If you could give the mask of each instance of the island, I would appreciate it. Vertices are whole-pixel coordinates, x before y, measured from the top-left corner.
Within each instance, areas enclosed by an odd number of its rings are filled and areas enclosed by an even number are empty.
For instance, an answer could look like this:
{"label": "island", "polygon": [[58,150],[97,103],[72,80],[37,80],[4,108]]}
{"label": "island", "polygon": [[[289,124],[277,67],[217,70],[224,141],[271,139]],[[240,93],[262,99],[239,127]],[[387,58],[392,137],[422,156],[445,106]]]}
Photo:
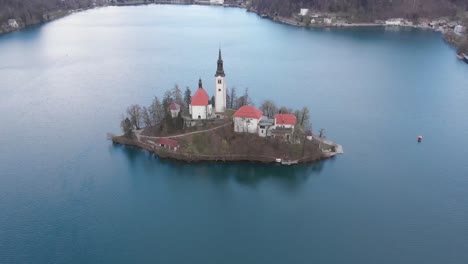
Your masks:
{"label": "island", "polygon": [[140,148],[155,154],[159,157],[191,162],[198,161],[246,161],[266,163],[278,163],[285,165],[314,162],[332,157],[343,152],[342,146],[325,138],[325,130],[321,129],[316,136],[312,131],[309,109],[305,107],[295,110],[285,107],[277,107],[273,101],[267,100],[258,108],[254,107],[247,88],[242,95],[238,96],[235,88],[227,89],[221,49],[218,54],[217,67],[214,77],[214,95],[210,98],[200,78],[198,82],[198,87],[193,95],[188,87],[183,92],[177,85],[164,93],[162,101],[156,96],[149,107],[142,107],[138,105],[129,106],[121,122],[123,134],[118,136],[110,134],[107,136],[115,143]]}

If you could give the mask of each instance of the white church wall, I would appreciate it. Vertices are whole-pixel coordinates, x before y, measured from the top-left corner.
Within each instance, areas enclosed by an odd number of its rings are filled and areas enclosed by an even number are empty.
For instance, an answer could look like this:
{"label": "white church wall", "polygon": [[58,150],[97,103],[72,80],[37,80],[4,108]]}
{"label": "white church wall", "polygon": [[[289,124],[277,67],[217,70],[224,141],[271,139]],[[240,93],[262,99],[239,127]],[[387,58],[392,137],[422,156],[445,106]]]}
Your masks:
{"label": "white church wall", "polygon": [[252,118],[248,118],[234,117],[234,131],[240,133],[249,133],[256,134],[258,130],[258,124],[259,120],[257,119]]}

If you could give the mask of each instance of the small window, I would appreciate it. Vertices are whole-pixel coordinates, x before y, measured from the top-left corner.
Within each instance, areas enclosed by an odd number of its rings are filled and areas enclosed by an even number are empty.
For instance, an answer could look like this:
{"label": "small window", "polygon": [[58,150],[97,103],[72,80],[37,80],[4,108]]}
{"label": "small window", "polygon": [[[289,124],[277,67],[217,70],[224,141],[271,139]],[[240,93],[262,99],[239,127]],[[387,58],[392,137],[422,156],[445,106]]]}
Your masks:
{"label": "small window", "polygon": [[218,89],[218,92],[221,92],[221,89]]}
{"label": "small window", "polygon": [[218,79],[218,84],[221,84],[222,82],[222,80],[220,79]]}
{"label": "small window", "polygon": [[202,116],[198,115],[198,119],[201,119],[201,117]]}

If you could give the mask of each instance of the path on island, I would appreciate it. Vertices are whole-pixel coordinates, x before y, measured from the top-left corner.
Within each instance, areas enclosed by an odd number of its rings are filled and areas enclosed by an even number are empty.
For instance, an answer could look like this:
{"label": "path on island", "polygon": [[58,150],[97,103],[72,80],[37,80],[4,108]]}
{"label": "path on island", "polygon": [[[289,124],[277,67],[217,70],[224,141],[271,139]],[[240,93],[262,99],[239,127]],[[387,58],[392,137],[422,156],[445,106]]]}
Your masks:
{"label": "path on island", "polygon": [[[141,143],[147,143],[142,141],[142,137],[144,139],[152,139],[171,138],[175,138],[182,137],[195,134],[209,132],[232,124],[232,121],[231,121],[227,123],[219,126],[204,130],[191,132],[177,135],[169,136],[159,136],[161,137],[149,136],[141,135],[142,129],[134,131],[137,138]],[[155,143],[149,140],[147,141],[151,143],[149,144],[155,144]]]}

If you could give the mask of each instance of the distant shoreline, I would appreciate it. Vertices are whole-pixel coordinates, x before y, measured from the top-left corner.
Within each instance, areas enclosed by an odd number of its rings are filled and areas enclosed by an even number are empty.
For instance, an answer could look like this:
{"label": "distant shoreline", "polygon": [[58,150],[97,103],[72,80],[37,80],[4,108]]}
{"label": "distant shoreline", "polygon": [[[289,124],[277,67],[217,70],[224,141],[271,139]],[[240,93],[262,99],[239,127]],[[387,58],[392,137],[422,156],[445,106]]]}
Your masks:
{"label": "distant shoreline", "polygon": [[[276,22],[297,27],[308,28],[342,28],[377,27],[412,28],[428,30],[442,33],[444,40],[449,44],[457,48],[461,44],[458,38],[454,38],[452,32],[442,32],[432,27],[420,25],[405,25],[405,24],[394,26],[374,22],[348,23],[317,24],[309,25],[307,26],[296,21],[292,18],[280,17],[273,17],[261,14],[255,10],[246,8],[245,6],[237,5],[230,5],[227,4],[223,5],[211,5],[209,6],[228,7],[244,9],[248,12],[254,13],[263,18]],[[47,22],[53,21],[75,13],[101,7],[114,6],[129,6],[152,5],[157,5],[161,4],[168,5],[196,5],[205,6],[208,4],[196,3],[191,4],[189,3],[182,3],[161,1],[156,3],[148,3],[143,0],[111,4],[103,6],[98,6],[72,10],[61,10],[44,14],[44,19],[35,21],[32,23],[26,24],[21,21],[17,21],[17,27],[11,27],[6,23],[0,24],[0,35],[24,29],[30,26],[36,25]]]}

